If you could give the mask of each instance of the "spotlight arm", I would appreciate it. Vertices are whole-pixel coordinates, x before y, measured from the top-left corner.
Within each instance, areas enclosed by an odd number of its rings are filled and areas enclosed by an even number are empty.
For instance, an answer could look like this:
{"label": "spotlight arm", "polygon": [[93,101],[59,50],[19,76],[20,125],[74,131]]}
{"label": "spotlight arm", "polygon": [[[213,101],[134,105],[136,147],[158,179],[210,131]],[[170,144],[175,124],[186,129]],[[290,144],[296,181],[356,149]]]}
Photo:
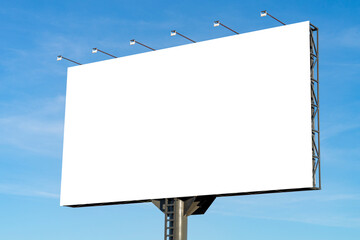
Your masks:
{"label": "spotlight arm", "polygon": [[268,15],[272,18],[284,25],[287,25],[278,19],[272,16],[271,14],[267,13],[267,15]]}
{"label": "spotlight arm", "polygon": [[74,63],[78,65],[83,65],[77,62],[62,56],[63,55],[60,55],[56,58],[59,60],[65,59],[66,60]]}
{"label": "spotlight arm", "polygon": [[[262,16],[267,16],[268,15],[275,20],[284,25],[287,25],[285,23],[276,18],[270,14],[265,10],[261,12],[261,16],[264,17]],[[263,14],[265,15],[262,15]]]}
{"label": "spotlight arm", "polygon": [[95,50],[98,51],[109,56],[114,57],[112,58],[117,58],[117,57],[113,55],[101,50],[97,48],[94,48],[93,50],[97,49]]}
{"label": "spotlight arm", "polygon": [[228,27],[220,22],[219,23],[220,25],[235,33],[235,34],[239,34],[239,33],[232,29]]}
{"label": "spotlight arm", "polygon": [[178,35],[177,34],[186,39],[194,43],[195,43],[197,42],[183,35],[175,30],[171,31],[175,33],[174,35]]}
{"label": "spotlight arm", "polygon": [[130,45],[135,45],[133,44],[137,43],[153,51],[157,51],[156,50],[146,45],[139,42],[134,39],[130,40]]}

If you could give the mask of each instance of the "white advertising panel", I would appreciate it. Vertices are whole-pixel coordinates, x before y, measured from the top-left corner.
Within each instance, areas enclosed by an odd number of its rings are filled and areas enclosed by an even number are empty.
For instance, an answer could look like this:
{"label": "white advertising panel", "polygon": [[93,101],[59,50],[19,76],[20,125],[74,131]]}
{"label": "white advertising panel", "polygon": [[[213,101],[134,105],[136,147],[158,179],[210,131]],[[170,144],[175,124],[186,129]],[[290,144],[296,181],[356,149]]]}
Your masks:
{"label": "white advertising panel", "polygon": [[68,68],[61,189],[61,205],[67,206],[125,202],[177,197],[208,195],[238,194],[251,192],[309,188],[313,186],[312,167],[309,21],[295,24],[191,44]]}

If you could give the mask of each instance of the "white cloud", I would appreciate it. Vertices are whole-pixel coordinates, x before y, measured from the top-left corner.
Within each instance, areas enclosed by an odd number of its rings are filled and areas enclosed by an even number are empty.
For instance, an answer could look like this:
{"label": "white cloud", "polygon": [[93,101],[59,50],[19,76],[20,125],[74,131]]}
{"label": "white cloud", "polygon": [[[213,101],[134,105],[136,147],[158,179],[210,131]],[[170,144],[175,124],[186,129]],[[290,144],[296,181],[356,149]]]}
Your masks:
{"label": "white cloud", "polygon": [[360,128],[360,123],[352,122],[348,123],[340,123],[332,125],[326,128],[321,131],[321,141],[334,137],[345,132],[352,131]]}
{"label": "white cloud", "polygon": [[360,27],[356,27],[358,26],[354,27],[353,27],[345,29],[342,33],[338,35],[339,37],[339,41],[342,45],[350,47],[360,47],[360,40],[359,42],[360,34]]}
{"label": "white cloud", "polygon": [[59,194],[48,192],[42,190],[34,189],[30,187],[21,185],[9,184],[4,184],[0,183],[0,194],[7,194],[25,196],[41,197],[50,198],[59,198]]}
{"label": "white cloud", "polygon": [[64,96],[60,96],[52,99],[40,99],[29,102],[14,102],[1,105],[5,110],[0,117],[0,143],[6,146],[10,146],[46,155],[55,156],[60,153],[61,148],[63,132],[64,106],[65,100]]}
{"label": "white cloud", "polygon": [[213,207],[209,209],[210,213],[228,216],[238,216],[246,218],[295,222],[318,225],[336,227],[341,227],[356,228],[360,227],[360,215],[355,213],[350,209],[343,209],[347,204],[351,204],[360,200],[360,193],[348,194],[350,193],[329,193],[322,191],[311,191],[309,192],[262,195],[244,196],[228,198],[229,199],[222,198],[216,201]]}

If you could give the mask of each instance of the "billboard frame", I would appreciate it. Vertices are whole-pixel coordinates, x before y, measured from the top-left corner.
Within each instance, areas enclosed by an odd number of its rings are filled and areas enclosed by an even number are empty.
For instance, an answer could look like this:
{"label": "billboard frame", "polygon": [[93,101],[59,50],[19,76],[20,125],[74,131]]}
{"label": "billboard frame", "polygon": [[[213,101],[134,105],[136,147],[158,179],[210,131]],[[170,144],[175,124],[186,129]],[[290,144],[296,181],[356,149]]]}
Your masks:
{"label": "billboard frame", "polygon": [[319,101],[319,30],[317,27],[310,23],[310,60],[311,94],[311,111],[312,141],[312,150],[313,172],[313,186],[315,190],[321,190],[320,150],[320,119],[319,112],[320,108]]}
{"label": "billboard frame", "polygon": [[165,225],[164,240],[178,240],[187,239],[187,217],[191,215],[197,215],[204,214],[216,198],[217,197],[248,195],[289,192],[294,192],[316,190],[321,190],[320,151],[320,118],[319,113],[320,109],[319,98],[319,29],[309,22],[310,59],[311,109],[312,164],[312,170],[313,186],[305,188],[297,188],[273,190],[247,192],[224,194],[203,195],[188,197],[157,199],[148,199],[132,201],[111,202],[90,204],[66,205],[68,207],[74,207],[72,208],[83,207],[113,205],[136,203],[151,202],[163,212],[165,216]]}
{"label": "billboard frame", "polygon": [[299,188],[259,191],[224,194],[220,194],[199,196],[159,199],[148,199],[132,201],[111,202],[90,204],[70,205],[66,206],[75,208],[82,207],[127,204],[135,203],[152,202],[157,208],[163,212],[165,217],[164,238],[166,240],[187,239],[187,217],[191,215],[199,215],[204,214],[216,198],[219,197],[249,195],[273,193],[306,191],[317,190],[321,190],[320,151],[320,119],[319,112],[320,108],[319,101],[319,29],[309,22],[310,59],[311,110],[312,164],[313,187]]}
{"label": "billboard frame", "polygon": [[[209,199],[218,197],[246,195],[263,194],[271,193],[292,192],[298,191],[321,190],[320,151],[320,119],[319,112],[320,108],[319,101],[319,29],[309,22],[310,59],[311,99],[311,114],[312,148],[312,161],[313,171],[312,175],[313,179],[313,187],[301,188],[259,191],[235,193],[194,196],[194,198],[197,198],[196,202],[202,202],[204,198]],[[165,199],[142,199],[144,200],[126,201],[121,201],[101,203],[96,203],[72,205],[65,205],[72,208],[83,207],[111,205],[128,204],[136,203],[153,202],[154,204]],[[204,214],[208,207],[205,203],[206,208],[201,207],[204,204],[200,204],[201,211],[193,214]],[[198,201],[199,197],[201,197],[202,201]],[[180,199],[187,199],[188,197]]]}

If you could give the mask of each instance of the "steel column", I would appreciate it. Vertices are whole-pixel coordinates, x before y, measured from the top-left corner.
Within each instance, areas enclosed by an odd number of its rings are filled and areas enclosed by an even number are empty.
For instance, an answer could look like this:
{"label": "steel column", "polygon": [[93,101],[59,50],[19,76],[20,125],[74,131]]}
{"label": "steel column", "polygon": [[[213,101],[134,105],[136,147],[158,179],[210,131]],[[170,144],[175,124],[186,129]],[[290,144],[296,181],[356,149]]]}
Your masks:
{"label": "steel column", "polygon": [[187,217],[185,214],[185,206],[184,201],[179,199],[175,199],[174,205],[175,209],[174,218],[174,240],[187,240]]}

